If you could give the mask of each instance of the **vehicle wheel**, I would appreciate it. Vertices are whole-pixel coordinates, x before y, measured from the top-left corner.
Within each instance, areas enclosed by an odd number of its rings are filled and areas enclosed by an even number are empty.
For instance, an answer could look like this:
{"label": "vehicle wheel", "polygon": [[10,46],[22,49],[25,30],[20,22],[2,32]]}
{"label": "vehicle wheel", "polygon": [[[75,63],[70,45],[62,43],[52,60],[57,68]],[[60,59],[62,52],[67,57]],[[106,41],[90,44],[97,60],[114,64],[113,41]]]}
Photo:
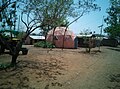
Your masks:
{"label": "vehicle wheel", "polygon": [[26,48],[22,48],[22,53],[23,55],[27,55],[28,51],[28,49]]}

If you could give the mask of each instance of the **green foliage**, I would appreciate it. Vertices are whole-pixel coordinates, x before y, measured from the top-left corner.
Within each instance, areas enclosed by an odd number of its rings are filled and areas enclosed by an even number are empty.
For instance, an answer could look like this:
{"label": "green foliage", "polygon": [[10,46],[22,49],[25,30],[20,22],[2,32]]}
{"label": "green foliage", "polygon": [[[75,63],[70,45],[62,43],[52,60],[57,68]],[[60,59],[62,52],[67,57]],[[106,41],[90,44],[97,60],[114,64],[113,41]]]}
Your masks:
{"label": "green foliage", "polygon": [[104,19],[104,20],[108,26],[109,27],[107,27],[103,30],[110,35],[110,36],[114,38],[115,37],[120,36],[120,1],[118,0],[110,0],[110,2],[111,6],[107,9],[108,17]]}
{"label": "green foliage", "polygon": [[25,34],[25,32],[19,32],[19,34],[17,36],[18,39],[22,39],[22,38]]}
{"label": "green foliage", "polygon": [[0,64],[0,69],[5,69],[11,67],[10,63],[5,63],[7,64]]}
{"label": "green foliage", "polygon": [[108,32],[108,35],[112,38],[114,38],[118,36],[120,37],[120,24],[115,24],[117,25],[112,25],[107,27],[104,29],[107,34]]}
{"label": "green foliage", "polygon": [[[1,5],[0,3],[0,20],[2,24],[1,23],[1,28],[2,26],[4,30],[5,29],[9,27],[10,27],[10,29],[11,31],[13,27],[15,31],[15,26],[17,17],[16,12],[16,5],[17,3],[10,0],[9,1],[7,0],[2,0],[1,2],[0,0]],[[1,10],[1,8],[2,8],[2,9]]]}
{"label": "green foliage", "polygon": [[100,9],[97,5],[97,4],[93,3],[96,1],[94,0],[75,0],[77,1],[71,0],[20,0],[20,1],[25,4],[22,5],[24,6],[20,8],[24,11],[23,12],[28,14],[32,13],[33,16],[34,14],[34,18],[38,20],[39,23],[40,21],[41,28],[43,31],[43,35],[47,35],[47,32],[53,28],[57,27],[58,26],[65,25],[63,26],[68,26],[69,24],[69,20],[67,19],[71,18],[69,17],[76,18],[80,17],[91,11],[96,11],[94,10]]}
{"label": "green foliage", "polygon": [[52,43],[43,41],[41,41],[36,43],[35,42],[34,47],[38,47],[47,48],[55,48],[55,47]]}
{"label": "green foliage", "polygon": [[19,33],[18,31],[10,30],[1,30],[0,33],[5,33],[6,32],[11,33],[17,36]]}

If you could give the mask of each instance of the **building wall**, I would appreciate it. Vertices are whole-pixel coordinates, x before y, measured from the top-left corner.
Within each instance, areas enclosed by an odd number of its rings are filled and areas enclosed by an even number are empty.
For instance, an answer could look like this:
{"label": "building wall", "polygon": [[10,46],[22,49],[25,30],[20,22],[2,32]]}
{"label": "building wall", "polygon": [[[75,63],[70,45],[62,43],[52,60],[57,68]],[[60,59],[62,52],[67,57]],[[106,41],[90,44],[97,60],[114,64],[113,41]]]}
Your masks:
{"label": "building wall", "polygon": [[[67,48],[75,48],[74,43],[74,41],[70,35],[65,36],[65,40],[63,35],[59,35],[55,37],[54,43],[57,48],[64,48],[62,47]],[[52,42],[53,36],[51,35],[50,34],[47,38],[48,43],[49,42]],[[63,38],[64,40],[64,46],[63,43]]]}
{"label": "building wall", "polygon": [[25,45],[30,45],[31,41],[30,37],[28,36],[25,41]]}
{"label": "building wall", "polygon": [[25,45],[32,45],[37,42],[42,41],[44,41],[44,39],[33,39],[28,36],[25,41]]}

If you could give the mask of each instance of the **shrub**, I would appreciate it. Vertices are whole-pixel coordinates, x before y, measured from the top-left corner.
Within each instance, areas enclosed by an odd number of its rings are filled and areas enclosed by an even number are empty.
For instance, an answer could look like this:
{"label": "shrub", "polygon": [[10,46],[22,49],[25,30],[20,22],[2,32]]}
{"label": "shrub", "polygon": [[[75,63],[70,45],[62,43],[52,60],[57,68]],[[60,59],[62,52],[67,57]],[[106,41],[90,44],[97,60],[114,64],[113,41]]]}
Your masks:
{"label": "shrub", "polygon": [[42,41],[36,43],[35,42],[34,47],[38,47],[47,48],[55,48],[55,45],[51,44],[53,43]]}

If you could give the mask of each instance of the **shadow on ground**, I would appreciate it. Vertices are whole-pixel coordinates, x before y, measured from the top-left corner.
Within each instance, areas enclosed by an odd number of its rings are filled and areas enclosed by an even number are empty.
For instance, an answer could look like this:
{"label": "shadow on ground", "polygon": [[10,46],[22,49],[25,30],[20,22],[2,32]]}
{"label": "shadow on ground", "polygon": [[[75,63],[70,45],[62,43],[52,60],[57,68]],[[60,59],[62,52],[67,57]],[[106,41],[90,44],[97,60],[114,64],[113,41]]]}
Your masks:
{"label": "shadow on ground", "polygon": [[108,47],[110,48],[106,48],[108,49],[120,52],[120,47]]}
{"label": "shadow on ground", "polygon": [[109,80],[111,84],[111,86],[108,86],[108,89],[120,89],[120,84],[119,86],[120,82],[120,74],[114,74],[109,76]]}
{"label": "shadow on ground", "polygon": [[[34,61],[24,60],[18,61],[17,65],[16,67],[4,70],[0,70],[0,89],[37,89],[31,85],[33,83],[30,81],[34,81],[34,83],[39,85],[41,83],[39,82],[46,81],[52,81],[57,80],[57,76],[65,75],[61,72],[66,70],[64,66],[66,66],[63,62],[53,58],[49,59],[51,60],[39,61]],[[60,83],[56,82],[52,82],[51,85],[54,86],[58,85],[59,86],[63,86]],[[46,89],[46,87],[49,85],[46,85],[45,88]],[[28,77],[31,76],[33,77]]]}

